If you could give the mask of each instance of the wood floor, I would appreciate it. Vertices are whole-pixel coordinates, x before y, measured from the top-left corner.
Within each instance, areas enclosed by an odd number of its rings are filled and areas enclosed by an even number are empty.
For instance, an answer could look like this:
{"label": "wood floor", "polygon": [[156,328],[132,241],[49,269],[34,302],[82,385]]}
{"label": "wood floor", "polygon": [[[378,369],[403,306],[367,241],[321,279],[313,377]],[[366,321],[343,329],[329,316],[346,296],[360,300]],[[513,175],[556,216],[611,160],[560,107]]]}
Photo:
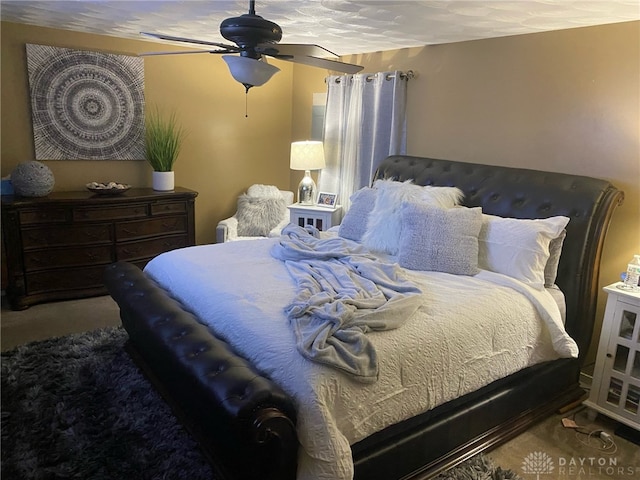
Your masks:
{"label": "wood floor", "polygon": [[[579,405],[575,409],[563,414],[555,414],[531,428],[514,439],[487,454],[498,466],[512,470],[524,479],[563,480],[633,479],[640,478],[640,447],[614,434],[619,424]],[[37,305],[23,311],[10,311],[3,295],[0,322],[0,345],[3,352],[21,344],[120,324],[117,305],[109,296]],[[571,418],[586,432],[604,431],[611,435],[613,444],[605,444],[599,437],[578,432],[562,425],[562,418]],[[536,462],[541,459],[548,460],[544,469],[534,472]]]}

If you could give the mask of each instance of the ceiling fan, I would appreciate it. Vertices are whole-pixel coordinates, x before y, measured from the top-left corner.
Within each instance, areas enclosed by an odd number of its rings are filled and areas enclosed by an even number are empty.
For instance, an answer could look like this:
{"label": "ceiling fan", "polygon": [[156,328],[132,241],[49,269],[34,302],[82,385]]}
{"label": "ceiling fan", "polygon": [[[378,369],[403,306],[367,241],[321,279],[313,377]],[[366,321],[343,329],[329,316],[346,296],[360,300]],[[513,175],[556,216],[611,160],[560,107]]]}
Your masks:
{"label": "ceiling fan", "polygon": [[278,72],[278,68],[266,62],[266,56],[345,73],[352,74],[362,70],[362,66],[346,63],[325,57],[330,56],[337,58],[336,54],[320,46],[311,44],[278,44],[282,37],[282,28],[275,23],[255,14],[255,0],[249,0],[249,12],[238,17],[226,18],[220,25],[220,34],[235,45],[173,36],[155,33],[141,32],[142,34],[163,40],[183,42],[205,46],[218,47],[214,49],[182,52],[151,52],[139,54],[142,56],[203,53],[220,54],[228,54],[222,57],[227,64],[234,79],[243,84],[247,92],[251,87],[262,85]]}

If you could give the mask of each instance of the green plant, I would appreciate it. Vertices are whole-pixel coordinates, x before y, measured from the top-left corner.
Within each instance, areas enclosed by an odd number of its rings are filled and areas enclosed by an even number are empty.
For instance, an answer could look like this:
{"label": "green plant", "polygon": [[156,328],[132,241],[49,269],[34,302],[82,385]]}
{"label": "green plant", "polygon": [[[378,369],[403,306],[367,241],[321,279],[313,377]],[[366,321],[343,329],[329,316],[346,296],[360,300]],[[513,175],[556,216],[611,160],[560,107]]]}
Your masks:
{"label": "green plant", "polygon": [[163,172],[168,172],[172,170],[182,145],[186,132],[178,123],[175,112],[172,112],[166,119],[162,115],[157,107],[147,114],[145,136],[146,159],[152,167],[154,171]]}

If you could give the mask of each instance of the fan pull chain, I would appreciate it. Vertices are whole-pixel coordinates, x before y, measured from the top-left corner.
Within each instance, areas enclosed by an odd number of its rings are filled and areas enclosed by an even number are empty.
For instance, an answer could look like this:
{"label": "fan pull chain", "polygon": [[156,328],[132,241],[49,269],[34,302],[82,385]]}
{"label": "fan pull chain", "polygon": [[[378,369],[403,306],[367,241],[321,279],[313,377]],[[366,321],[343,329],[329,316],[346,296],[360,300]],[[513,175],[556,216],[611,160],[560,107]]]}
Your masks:
{"label": "fan pull chain", "polygon": [[245,88],[245,118],[248,118],[248,93],[249,89],[253,87],[253,85],[247,83],[243,83],[243,84]]}

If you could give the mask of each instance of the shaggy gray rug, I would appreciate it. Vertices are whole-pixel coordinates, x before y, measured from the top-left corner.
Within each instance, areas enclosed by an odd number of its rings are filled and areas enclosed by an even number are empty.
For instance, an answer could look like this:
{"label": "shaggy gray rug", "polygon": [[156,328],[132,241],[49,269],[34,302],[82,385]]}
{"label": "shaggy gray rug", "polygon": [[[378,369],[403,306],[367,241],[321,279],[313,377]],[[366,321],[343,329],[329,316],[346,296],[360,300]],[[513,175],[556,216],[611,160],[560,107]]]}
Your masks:
{"label": "shaggy gray rug", "polygon": [[[130,480],[183,479],[195,480],[216,478],[194,441],[182,428],[168,407],[146,380],[123,349],[127,334],[120,328],[108,328],[91,332],[32,343],[2,354],[1,375],[2,412],[1,417],[1,476],[3,480],[18,480],[81,479],[86,480],[126,479]],[[495,467],[484,456],[476,456],[460,466],[438,476],[438,480],[518,480],[518,475]]]}

